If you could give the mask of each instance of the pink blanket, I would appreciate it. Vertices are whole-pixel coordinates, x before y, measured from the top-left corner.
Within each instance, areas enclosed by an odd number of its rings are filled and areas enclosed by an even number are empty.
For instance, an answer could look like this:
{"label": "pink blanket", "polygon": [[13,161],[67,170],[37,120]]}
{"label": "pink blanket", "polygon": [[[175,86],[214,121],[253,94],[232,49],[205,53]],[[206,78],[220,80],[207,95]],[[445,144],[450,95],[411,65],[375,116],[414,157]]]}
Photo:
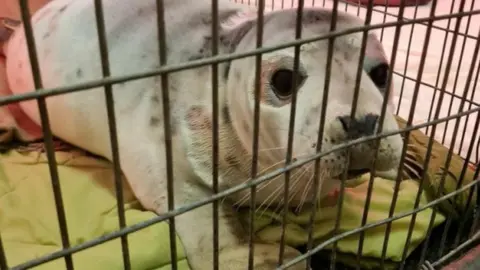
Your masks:
{"label": "pink blanket", "polygon": [[[8,104],[9,105],[0,106],[0,142],[4,142],[12,140],[27,141],[32,141],[42,137],[42,128],[38,125],[23,112],[18,103]],[[6,96],[13,95],[9,88],[5,73],[5,59],[0,55],[0,98]]]}
{"label": "pink blanket", "polygon": [[[24,113],[20,106],[19,102],[0,106],[0,142],[4,142],[12,140],[25,141],[30,141],[38,139],[42,137],[41,127],[34,122]],[[0,98],[6,96],[13,95],[9,85],[6,74],[6,64],[4,52],[8,43],[8,41],[14,30],[14,29],[20,25],[20,21],[13,20],[8,18],[0,17]]]}

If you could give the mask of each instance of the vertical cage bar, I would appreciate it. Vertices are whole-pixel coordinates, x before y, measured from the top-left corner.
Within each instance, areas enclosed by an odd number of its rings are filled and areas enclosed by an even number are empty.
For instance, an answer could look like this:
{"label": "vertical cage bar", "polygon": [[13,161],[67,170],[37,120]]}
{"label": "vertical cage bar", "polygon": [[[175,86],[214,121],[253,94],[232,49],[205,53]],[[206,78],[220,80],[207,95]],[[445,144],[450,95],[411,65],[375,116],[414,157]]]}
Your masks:
{"label": "vertical cage bar", "polygon": [[[461,235],[461,232],[463,232],[465,225],[466,222],[468,218],[468,215],[463,215],[456,234],[454,242],[454,248],[458,247]],[[463,178],[469,165],[468,160],[471,156],[475,144],[475,140],[472,140],[469,147],[467,154],[466,162],[465,162],[461,172],[460,179],[464,179]],[[470,190],[468,195],[465,209],[469,209],[471,201],[473,197],[473,194],[476,189],[474,185]],[[480,121],[480,113],[477,112],[477,120],[475,123],[474,130],[472,138],[476,138],[479,127]],[[455,201],[456,199],[456,195],[453,200]],[[477,194],[478,192],[478,187],[477,189]]]}
{"label": "vertical cage bar", "polygon": [[[287,153],[285,161],[285,166],[290,165],[292,161],[293,149],[293,144],[295,120],[297,101],[297,93],[295,86],[298,79],[299,62],[300,56],[300,49],[301,45],[296,45],[294,48],[294,60],[293,69],[294,69],[292,81],[292,95],[289,125],[287,147]],[[292,170],[287,170],[285,173],[284,192],[282,220],[282,229],[278,264],[279,266],[283,265],[285,245],[285,238],[287,219],[289,197],[290,175]],[[301,39],[303,22],[303,18],[304,0],[299,0],[298,3],[296,16],[295,35],[295,39],[297,40]]]}
{"label": "vertical cage bar", "polygon": [[480,136],[477,141],[477,147],[476,151],[477,149],[476,160],[476,165],[480,167]]}
{"label": "vertical cage bar", "polygon": [[[325,69],[325,79],[322,100],[321,115],[319,123],[319,130],[317,138],[316,153],[321,152],[322,147],[324,130],[325,126],[326,112],[329,95],[331,74],[335,37],[329,37],[328,42],[327,57],[327,61]],[[307,252],[313,249],[313,229],[318,207],[318,196],[317,192],[312,192],[312,209],[309,220],[308,233]],[[313,190],[318,190],[320,186],[320,169],[321,157],[316,159],[315,160],[315,164]],[[330,32],[334,32],[336,28],[337,17],[338,13],[338,0],[333,1],[332,13],[330,23]],[[307,268],[311,262],[311,256],[307,256]]]}
{"label": "vertical cage bar", "polygon": [[[360,17],[360,13],[361,5],[357,5],[357,17]],[[369,9],[373,9],[373,5],[372,7]],[[368,4],[367,2],[367,6],[368,8]]]}
{"label": "vertical cage bar", "polygon": [[[466,44],[468,38],[465,36],[463,36],[463,40],[460,55],[458,60],[458,64],[457,71],[455,75],[454,83],[452,87],[453,91],[453,93],[452,94],[456,94],[456,91],[461,68]],[[445,145],[446,135],[448,131],[449,122],[451,121],[446,121],[443,135],[441,143]],[[468,15],[466,26],[465,34],[468,34],[470,28],[470,24],[472,15]],[[453,104],[455,97],[452,95],[450,101],[447,115],[451,115]],[[475,1],[472,1],[470,7],[470,11],[474,11],[474,7]],[[473,62],[472,65],[475,65],[475,62]],[[469,83],[468,79],[466,82]],[[454,131],[455,133],[455,128]]]}
{"label": "vertical cage bar", "polygon": [[[392,93],[387,89],[390,89],[393,81],[393,71],[395,66],[397,50],[402,26],[401,23],[403,20],[403,16],[405,8],[405,0],[402,0],[400,3],[398,16],[397,19],[397,24],[395,28],[394,41],[388,74],[386,87],[387,91],[385,93],[380,116],[378,122],[378,128],[375,132],[375,136],[382,132],[389,98]],[[375,149],[373,161],[371,165],[370,176],[369,182],[373,182],[375,173],[375,166],[378,155],[378,151],[380,146],[380,139],[375,139],[373,148]],[[382,254],[380,263],[382,270],[384,267],[386,252],[388,245],[389,230],[392,222],[386,223],[387,229],[385,235],[384,244],[382,250]],[[392,200],[392,205],[389,212],[389,218],[393,216],[393,213],[397,199],[399,188],[399,180],[396,183]]]}
{"label": "vertical cage bar", "polygon": [[[452,19],[453,18],[449,17],[448,20],[443,41],[443,45],[439,64],[436,81],[434,90],[435,89],[429,111],[428,121],[431,121],[432,114],[434,110],[434,105],[438,90],[435,90],[439,87],[440,79],[440,75],[442,70],[444,57],[447,44],[447,40],[450,33],[448,30],[450,30],[450,26]],[[450,13],[452,14],[454,10],[454,7],[455,1],[451,1]],[[426,130],[425,133],[428,134],[430,126],[427,126],[425,130]]]}
{"label": "vertical cage bar", "polygon": [[[347,160],[345,169],[341,176],[340,191],[339,195],[337,199],[337,208],[336,219],[333,232],[333,235],[337,235],[338,231],[340,228],[341,218],[343,207],[344,198],[345,192],[345,183],[347,179],[348,175],[348,168],[350,162]],[[338,243],[338,241],[336,241],[332,243],[331,255],[330,268],[332,270],[336,268],[336,255]]]}
{"label": "vertical cage bar", "polygon": [[8,269],[8,265],[6,257],[4,247],[3,248],[3,243],[1,235],[0,236],[0,270],[6,270]]}
{"label": "vertical cage bar", "polygon": [[[251,181],[256,178],[258,167],[259,133],[260,113],[261,83],[262,59],[262,54],[260,53],[255,55],[255,92],[254,97],[255,101],[254,108],[254,126],[253,131],[252,154],[252,160]],[[256,207],[256,185],[252,185],[250,189],[250,203],[249,201],[250,208],[249,217],[250,221],[249,230],[249,248],[248,269],[253,270],[254,260],[254,243],[255,239],[254,234],[254,227]],[[259,0],[259,4],[257,12],[256,43],[256,48],[261,48],[263,43],[263,31],[265,3],[265,0]],[[273,182],[273,179],[269,180]]]}
{"label": "vertical cage bar", "polygon": [[480,136],[477,141],[477,146],[476,151],[477,149],[476,160],[476,164],[479,168],[480,166]]}
{"label": "vertical cage bar", "polygon": [[[114,100],[112,92],[112,84],[106,84],[104,88],[106,103],[106,107],[108,119],[109,131],[111,145],[115,187],[117,204],[117,210],[119,214],[119,223],[120,229],[123,229],[126,225],[124,205],[123,194],[123,190],[120,165],[117,131],[114,104]],[[94,0],[95,7],[95,11],[97,30],[101,60],[102,70],[103,78],[111,76],[110,71],[108,49],[108,45],[106,35],[105,24],[102,0]],[[126,235],[121,237],[121,243],[124,267],[127,270],[131,269],[130,259],[128,245],[128,240]]]}
{"label": "vertical cage bar", "polygon": [[[477,194],[476,198],[475,199],[475,209],[474,213],[473,222],[471,226],[469,234],[469,238],[472,238],[474,235],[478,230],[478,224],[480,216],[479,210],[480,206],[480,195]],[[475,171],[474,178],[475,179],[477,179],[480,175],[480,163],[477,163],[476,166],[477,166]],[[478,193],[479,187],[480,185],[476,184],[477,191]],[[476,120],[480,119],[480,117]],[[480,116],[480,111],[479,114]],[[480,138],[479,141],[480,143]]]}
{"label": "vertical cage bar", "polygon": [[[474,85],[471,94],[469,98],[469,105],[468,110],[472,109],[476,91],[478,81],[480,72],[480,61],[479,61],[477,66],[477,70],[474,81]],[[464,140],[467,132],[467,128],[469,120],[470,115],[467,115],[466,117],[465,124],[466,122],[464,129],[462,133],[462,136],[458,154],[460,155]],[[479,163],[478,154],[480,154],[480,149],[477,149],[477,153],[476,151],[477,157],[476,159]],[[475,137],[471,138],[474,140]]]}
{"label": "vertical cage bar", "polygon": [[[406,128],[410,127],[412,124],[418,97],[420,85],[420,81],[421,83],[426,60],[426,55],[428,51],[432,28],[434,20],[434,14],[437,4],[437,0],[433,0],[430,10],[430,14],[428,23],[425,35],[423,47],[416,79],[415,83],[413,96],[412,103],[406,125]],[[417,213],[413,213],[412,218],[410,222],[405,245],[402,254],[402,258],[401,263],[399,267],[402,270],[405,266],[405,262],[413,231],[414,227],[416,221]],[[410,131],[406,131],[404,137],[405,137],[400,162],[400,166],[397,177],[396,181],[399,182],[401,175],[409,142]],[[419,183],[419,186],[416,198],[414,204],[414,209],[418,208],[423,190],[423,186],[425,182],[425,172],[422,171]]]}
{"label": "vertical cage bar", "polygon": [[[38,108],[40,113],[41,123],[50,174],[55,204],[60,230],[62,245],[63,249],[66,249],[70,247],[65,211],[62,197],[62,193],[56,163],[56,159],[53,144],[53,137],[50,125],[47,106],[44,97],[37,97]],[[21,17],[24,27],[26,41],[30,60],[33,79],[36,91],[43,88],[38,57],[36,50],[36,44],[30,17],[30,13],[28,5],[28,0],[19,0],[20,5]],[[72,256],[69,254],[65,256],[66,269],[70,270],[73,269],[73,265]]]}
{"label": "vertical cage bar", "polygon": [[[437,194],[441,194],[444,186],[446,175],[450,166],[451,161],[453,154],[453,149],[456,141],[456,137],[458,133],[461,116],[455,119],[455,124],[451,142],[445,163],[444,169],[442,173],[440,184],[440,188]],[[476,44],[474,50],[470,68],[468,73],[460,106],[459,105],[458,113],[461,113],[465,104],[469,88],[475,67],[475,63],[478,56],[478,51],[480,47],[480,31],[479,31]],[[439,249],[438,250],[438,256],[441,256],[444,248],[445,243],[448,230],[452,221],[452,216],[447,217],[447,218]],[[456,188],[457,189],[461,188],[464,179],[461,176]],[[455,202],[458,196],[454,196],[453,201]],[[464,165],[468,164],[468,161],[465,160]],[[434,218],[432,218],[431,223],[434,223]],[[435,207],[432,211],[436,212]],[[464,173],[462,169],[463,175]]]}
{"label": "vertical cage bar", "polygon": [[[166,173],[167,175],[167,190],[168,212],[173,211],[175,207],[174,202],[174,189],[173,160],[172,141],[171,122],[170,109],[169,88],[168,73],[161,73],[162,103],[164,119],[165,147],[165,154],[167,169]],[[167,58],[166,51],[167,49],[165,27],[165,19],[164,0],[157,0],[156,4],[157,10],[157,22],[159,54],[160,65],[164,67],[167,63]],[[170,246],[171,266],[172,270],[178,269],[177,260],[177,250],[175,224],[175,216],[169,217],[169,236]]]}
{"label": "vertical cage bar", "polygon": [[[456,46],[456,43],[462,19],[462,17],[458,17],[455,26],[455,28],[452,39],[452,44],[448,58],[445,71],[445,75],[443,79],[442,85],[437,108],[436,109],[434,119],[438,119],[440,114],[441,106],[445,94],[445,90],[448,82],[449,74],[451,67]],[[419,263],[419,266],[422,265],[425,260],[426,253],[428,246],[431,234],[433,228],[433,224],[436,216],[436,209],[432,207],[432,213],[426,236],[424,242]],[[431,157],[433,144],[436,130],[437,126],[437,122],[432,125],[432,132],[430,136],[427,149],[425,162],[423,170],[427,170]],[[459,13],[463,12],[465,4],[465,0],[461,0],[458,14]],[[444,178],[442,177],[439,190],[437,192],[437,197],[442,191],[444,183],[443,182]]]}
{"label": "vertical cage bar", "polygon": [[[212,154],[213,152],[212,161],[213,169],[212,173],[213,189],[214,194],[218,193],[218,176],[219,154],[219,127],[218,112],[219,108],[218,103],[218,63],[214,63],[211,65],[212,71],[212,121],[213,126],[212,131]],[[219,264],[219,203],[217,199],[212,202],[213,210],[213,269],[218,270]],[[216,56],[218,53],[219,27],[218,12],[218,0],[211,0],[212,23],[211,27],[212,35],[212,56]]]}
{"label": "vertical cage bar", "polygon": [[[479,140],[475,142],[476,133],[478,132],[480,121],[480,113],[477,112],[477,119],[475,123],[474,132],[474,136],[473,134],[472,139],[468,152],[472,148],[472,152],[476,144],[477,148],[477,153],[476,161],[477,171],[479,167],[480,169],[480,165],[478,157],[480,150],[479,148],[480,144],[480,135]],[[478,213],[478,204],[474,207],[473,220],[470,230],[469,237],[470,239],[474,232],[474,228],[476,228],[476,224]],[[471,100],[473,101],[474,95],[476,91],[477,87],[478,80],[480,73],[480,60],[478,65],[475,77],[474,84],[472,91]],[[471,201],[473,198],[473,194],[476,189],[477,191],[477,197],[480,197],[478,194],[480,192],[478,184],[470,190],[469,196],[467,200],[467,209],[470,205]],[[460,228],[464,227],[467,220],[467,214],[462,219],[460,224]],[[461,229],[457,233],[455,242],[454,246],[457,247],[460,236]],[[468,119],[469,115],[468,114],[466,122],[468,123]],[[471,108],[472,104],[470,104],[469,109]],[[462,137],[466,135],[465,134],[464,133]],[[470,159],[466,159],[467,161]],[[465,133],[465,129],[464,132]]]}
{"label": "vertical cage bar", "polygon": [[[408,66],[410,55],[411,48],[413,37],[413,35],[416,24],[412,24],[411,27],[410,31],[409,40],[407,47],[407,52],[402,79],[402,83],[400,88],[400,92],[398,101],[396,114],[399,115],[400,109],[401,107],[404,90],[407,73]],[[414,15],[414,19],[417,19],[418,5],[415,5]],[[416,1],[418,4],[418,0]]]}
{"label": "vertical cage bar", "polygon": [[342,1],[345,6],[344,12],[348,12],[349,2],[347,1]]}
{"label": "vertical cage bar", "polygon": [[[363,72],[363,64],[365,57],[368,38],[368,30],[363,30],[361,50],[357,70],[354,92],[354,95],[352,103],[352,110],[351,108],[350,118],[353,119],[356,113],[358,102],[360,86],[362,76]],[[366,224],[370,203],[372,193],[373,189],[373,181],[368,183],[367,191],[366,200],[361,222],[361,228]],[[362,255],[365,236],[365,231],[361,231],[360,233],[356,259],[357,261],[357,269],[360,269],[360,262]],[[369,0],[367,4],[367,11],[364,25],[366,26],[370,25],[373,11],[373,0]],[[341,180],[344,181],[344,179]]]}
{"label": "vertical cage bar", "polygon": [[[384,7],[384,11],[382,12],[383,14],[383,19],[382,23],[386,23],[387,12],[388,6],[389,5],[385,5]],[[382,43],[383,39],[383,36],[385,28],[383,26],[380,31],[381,31],[380,34],[380,38],[379,38]]]}

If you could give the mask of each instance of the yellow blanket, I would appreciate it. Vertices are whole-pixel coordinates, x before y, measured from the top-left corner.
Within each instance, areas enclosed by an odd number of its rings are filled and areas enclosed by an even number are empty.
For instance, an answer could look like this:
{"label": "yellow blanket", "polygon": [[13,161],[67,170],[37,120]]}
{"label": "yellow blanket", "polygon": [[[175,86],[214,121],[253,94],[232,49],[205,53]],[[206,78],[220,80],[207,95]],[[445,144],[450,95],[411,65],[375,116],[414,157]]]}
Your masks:
{"label": "yellow blanket", "polygon": [[[37,152],[25,152],[11,151],[0,156],[0,230],[9,267],[16,265],[61,249],[61,240],[46,156]],[[119,229],[112,170],[110,164],[99,159],[88,157],[77,151],[57,152],[58,168],[71,245],[74,246]],[[132,269],[141,270],[170,270],[170,260],[168,224],[163,222],[134,233],[128,236]],[[120,240],[117,239],[80,252],[73,255],[75,269],[102,270],[109,269],[123,269],[123,264]],[[153,218],[156,214],[142,210],[125,183],[124,184],[126,220],[128,226]],[[33,269],[65,270],[64,260],[60,259]],[[178,240],[179,269],[189,269],[187,264],[180,241]]]}
{"label": "yellow blanket", "polygon": [[[38,151],[12,150],[0,156],[0,232],[6,253],[7,260],[10,267],[61,249],[61,241],[48,168],[45,154]],[[86,155],[78,150],[56,151],[60,180],[67,219],[70,241],[73,246],[114,231],[118,229],[118,216],[116,210],[113,176],[110,164],[104,160]],[[167,223],[161,223],[129,235],[130,256],[133,270],[170,269],[170,256]],[[116,240],[73,254],[75,269],[123,269],[123,265],[120,240]],[[340,233],[360,226],[369,176],[367,173],[346,189]],[[393,181],[376,178],[367,224],[388,217],[394,185]],[[315,222],[314,237],[317,244],[329,237],[335,222],[337,208],[333,203],[337,198],[330,198],[330,202],[325,200]],[[393,222],[386,258],[394,262],[400,260],[411,217],[406,217]],[[272,212],[266,212],[262,216],[258,215],[255,222],[257,236],[261,239],[269,241],[279,241],[281,232],[281,216]],[[298,246],[307,243],[307,228],[310,212],[301,214],[289,213],[286,240],[289,245]],[[142,210],[124,180],[125,205],[127,226],[155,217],[153,213]],[[381,257],[385,225],[366,230],[363,256],[374,257]],[[414,180],[402,181],[395,213],[412,211],[419,184]],[[424,239],[432,210],[428,209],[418,214],[409,250],[411,251]],[[354,235],[338,241],[338,250],[346,254],[356,254],[358,246],[358,235]],[[34,269],[65,270],[64,261],[59,259]],[[177,240],[180,269],[188,269],[181,241]],[[436,171],[429,174],[427,191],[435,190],[437,184]],[[436,144],[434,157],[443,162],[445,155],[445,148]],[[446,193],[450,193],[458,171],[450,171]],[[473,170],[469,169],[463,184],[469,184],[473,179]],[[435,222],[435,226],[444,221],[445,217],[440,213]],[[418,146],[414,152],[420,163],[422,155]],[[455,168],[460,167],[461,159],[455,155],[454,162]],[[425,205],[428,200],[424,193],[420,205]],[[414,133],[418,136],[425,135]]]}

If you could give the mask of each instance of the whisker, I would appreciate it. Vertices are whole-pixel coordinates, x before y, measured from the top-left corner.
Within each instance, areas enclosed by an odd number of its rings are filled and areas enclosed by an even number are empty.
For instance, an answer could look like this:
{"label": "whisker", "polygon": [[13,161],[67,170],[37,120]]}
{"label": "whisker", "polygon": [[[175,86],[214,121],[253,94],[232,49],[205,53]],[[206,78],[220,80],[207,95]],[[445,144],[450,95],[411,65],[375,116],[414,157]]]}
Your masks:
{"label": "whisker", "polygon": [[[293,190],[297,185],[298,184],[305,173],[310,172],[309,167],[303,170],[301,175],[294,180],[294,182],[290,188],[289,186],[289,190]],[[275,208],[274,212],[276,212],[278,211],[280,207],[282,207],[285,202],[283,197],[276,208]],[[289,193],[289,198],[287,204],[289,204],[292,200],[295,195],[298,191],[298,190],[290,194]]]}
{"label": "whisker", "polygon": [[[281,190],[285,187],[285,183],[283,181],[280,186],[276,188],[274,192],[268,196],[258,208],[257,211],[262,209],[263,205],[268,202],[266,209],[267,208],[272,204],[270,203],[274,202],[278,197],[278,196],[282,194]],[[297,174],[302,173],[302,171],[298,171],[298,172],[294,174],[294,176],[299,175]],[[280,178],[283,175],[279,175]]]}
{"label": "whisker", "polygon": [[[289,197],[289,202],[290,204],[291,200],[296,193],[298,193],[298,190],[296,190],[289,194],[290,198]],[[302,175],[301,175],[302,177],[305,173],[310,172],[310,166],[306,167]],[[297,182],[295,182],[290,188],[290,190],[293,190],[295,187]],[[282,204],[284,200],[283,197],[281,202]]]}
{"label": "whisker", "polygon": [[306,202],[307,192],[311,187],[313,183],[314,175],[313,173],[312,175],[305,186],[305,187],[302,193],[301,200],[295,211],[298,212],[302,209],[305,202]]}
{"label": "whisker", "polygon": [[[320,170],[319,176],[320,178],[319,183],[319,190],[315,192],[318,192],[320,195],[322,188],[322,183],[320,180],[322,180],[327,174],[328,176],[328,170],[323,169],[325,170]],[[296,209],[297,212],[301,210],[303,207],[306,201],[307,194],[306,193],[304,197],[302,194],[302,200],[300,204],[299,203],[300,207]],[[307,190],[310,189],[314,182],[313,180],[314,176],[313,174],[312,177],[307,185]],[[320,200],[320,198],[317,198],[317,200]],[[314,211],[316,211],[316,209],[311,210]]]}
{"label": "whisker", "polygon": [[[246,193],[242,198],[237,201],[234,205],[238,204],[239,205],[243,204],[243,203],[251,197],[250,193]],[[257,174],[258,175],[260,175],[266,171],[279,164],[285,161],[284,159],[264,169]],[[264,188],[272,182],[276,180],[277,178],[283,176],[281,175],[278,176],[270,180],[269,181],[269,182],[258,189],[257,192],[261,191]],[[309,155],[307,152],[306,154],[296,155],[297,158]],[[243,183],[247,182],[247,181],[251,180],[251,178],[247,178]]]}
{"label": "whisker", "polygon": [[[291,193],[288,203],[290,203],[298,192],[301,190],[299,189],[296,190],[295,189],[293,193]],[[312,173],[311,170],[310,170],[313,165],[311,165],[306,168],[306,172],[311,173]],[[304,188],[304,192],[306,188],[310,183],[311,179],[313,178],[313,173],[312,175],[308,181],[306,186]],[[292,185],[292,189],[294,188]]]}
{"label": "whisker", "polygon": [[[311,166],[308,167],[303,169],[302,175],[301,175],[295,179],[295,180],[291,187],[289,187],[289,190],[294,190],[298,183],[300,182],[301,178],[302,177],[306,174],[304,173],[310,172],[310,168]],[[275,209],[274,212],[278,212],[280,209],[284,204],[284,198],[282,198],[278,205]],[[290,194],[289,193],[289,198],[288,203],[290,203],[295,195],[298,191],[298,190]]]}
{"label": "whisker", "polygon": [[[272,198],[272,203],[277,197],[276,194],[280,194],[282,193],[278,191],[280,191],[283,186],[284,188],[284,182],[282,182],[280,186],[276,188],[274,192],[267,197],[257,209],[257,210],[262,208],[264,204],[270,200]],[[298,172],[294,174],[294,176],[299,175],[297,174],[304,172],[302,171],[298,171]],[[273,196],[274,196],[273,199],[272,196]],[[278,175],[281,176],[283,175]]]}
{"label": "whisker", "polygon": [[[236,202],[235,201],[234,205],[240,205],[247,201],[250,197],[251,195],[249,191],[247,194],[246,194],[240,199]],[[271,179],[266,183],[255,191],[259,192],[265,188],[280,177],[282,175],[280,175]]]}
{"label": "whisker", "polygon": [[258,152],[272,151],[275,150],[283,150],[287,148],[285,147],[275,147],[273,148],[259,149]]}
{"label": "whisker", "polygon": [[[268,205],[265,206],[267,207],[264,207],[260,215],[261,216],[263,216],[266,210],[270,208],[272,204],[277,198],[283,194],[283,192],[278,192],[274,198],[270,201],[269,201]],[[283,190],[285,186],[284,182],[281,187],[282,189]],[[279,205],[280,207],[282,203],[282,201],[281,200],[278,205]],[[278,206],[277,207],[273,212],[277,212],[278,210],[277,211]]]}
{"label": "whisker", "polygon": [[[280,160],[281,161],[275,163],[264,169],[256,175],[260,175],[266,171],[279,164],[286,161],[284,160],[286,159],[284,159]],[[309,155],[309,153],[305,153],[305,154],[296,155],[295,158],[298,158],[303,157]],[[249,180],[251,180],[251,178],[250,178],[245,181],[245,182]]]}
{"label": "whisker", "polygon": [[[261,210],[263,211],[259,214],[260,217],[264,215],[266,210],[269,209],[273,202],[282,194],[281,190],[284,188],[285,184],[283,182],[282,185],[273,193],[268,197],[275,195],[269,201],[268,199],[268,203],[266,199],[257,209],[256,213]],[[265,205],[263,208],[264,203],[266,203],[268,204]]]}
{"label": "whisker", "polygon": [[[224,206],[223,205],[228,196],[224,196],[221,201],[220,204],[220,206]],[[219,177],[219,178],[224,176],[225,174],[225,173],[220,176]]]}
{"label": "whisker", "polygon": [[[244,196],[235,203],[233,204],[242,204],[247,200],[248,200],[251,195],[249,194],[251,193],[246,193]],[[271,168],[285,161],[283,160],[280,161],[264,169],[257,174],[258,175],[260,175]],[[267,185],[269,184],[278,178],[279,176],[276,177],[268,181],[268,183],[266,184],[258,190],[256,191],[259,191]],[[247,179],[242,182],[244,183],[251,180],[251,178],[247,178]]]}

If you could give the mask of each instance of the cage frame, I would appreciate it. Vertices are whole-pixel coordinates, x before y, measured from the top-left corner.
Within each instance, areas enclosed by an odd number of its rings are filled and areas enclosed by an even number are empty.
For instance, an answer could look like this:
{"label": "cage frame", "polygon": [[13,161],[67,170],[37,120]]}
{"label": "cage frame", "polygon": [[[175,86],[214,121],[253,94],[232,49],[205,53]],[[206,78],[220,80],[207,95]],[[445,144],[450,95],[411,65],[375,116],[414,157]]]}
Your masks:
{"label": "cage frame", "polygon": [[[31,61],[31,66],[36,92],[0,97],[0,106],[27,100],[37,100],[42,122],[45,146],[51,178],[63,249],[9,268],[0,234],[0,269],[28,269],[64,257],[66,269],[74,269],[72,255],[77,252],[112,240],[120,238],[125,269],[131,269],[127,235],[160,222],[169,221],[170,249],[172,261],[172,269],[177,269],[176,254],[175,216],[211,203],[214,210],[219,208],[218,201],[226,196],[242,190],[250,189],[253,194],[250,198],[250,206],[254,208],[256,186],[284,173],[286,183],[288,183],[290,170],[312,162],[316,164],[315,175],[318,175],[319,162],[322,157],[330,153],[367,141],[375,141],[378,153],[378,142],[382,138],[396,134],[404,133],[406,138],[402,152],[402,162],[405,157],[408,135],[411,131],[422,128],[432,128],[424,171],[427,167],[437,125],[444,122],[455,120],[455,135],[459,128],[459,118],[477,114],[475,134],[477,134],[480,115],[480,104],[466,97],[473,77],[476,85],[480,70],[480,63],[475,74],[475,61],[479,62],[478,53],[480,46],[480,31],[477,37],[459,31],[462,18],[480,14],[480,9],[465,11],[465,0],[460,0],[460,9],[455,13],[437,16],[434,13],[438,0],[433,0],[429,18],[402,18],[406,0],[402,0],[396,22],[385,22],[381,24],[371,24],[372,12],[378,12],[391,15],[374,7],[373,0],[368,0],[365,26],[338,31],[334,27],[340,1],[334,0],[330,33],[307,39],[302,39],[300,23],[305,0],[298,0],[296,32],[296,40],[291,42],[268,47],[262,47],[263,27],[258,27],[256,49],[245,53],[235,53],[228,55],[218,55],[218,0],[209,0],[212,4],[212,34],[213,38],[212,57],[174,65],[167,65],[163,0],[157,0],[157,7],[160,62],[161,66],[155,70],[117,77],[111,77],[110,73],[107,44],[103,14],[102,0],[94,0],[102,65],[103,79],[62,87],[44,89],[42,82],[28,5],[28,0],[19,0],[22,20]],[[441,118],[439,105],[427,123],[412,125],[414,109],[411,109],[407,122],[407,128],[394,132],[384,133],[377,131],[374,136],[369,136],[347,143],[328,151],[320,152],[323,131],[318,133],[317,154],[300,161],[291,160],[292,150],[294,117],[290,118],[287,161],[285,167],[258,177],[256,167],[258,150],[260,67],[262,54],[287,47],[295,47],[295,61],[294,68],[298,69],[299,47],[304,43],[328,39],[329,45],[327,68],[331,64],[333,52],[333,44],[336,37],[357,32],[363,32],[362,47],[358,72],[362,69],[361,64],[365,55],[366,39],[369,30],[382,29],[386,27],[395,27],[395,37],[388,77],[387,89],[391,86],[394,74],[402,76],[404,80],[415,80],[413,107],[416,103],[420,85],[425,84],[438,91],[440,100],[446,95],[462,99],[458,113]],[[173,204],[173,191],[172,150],[168,143],[171,139],[168,84],[168,73],[210,65],[212,68],[212,101],[214,105],[213,122],[213,164],[218,164],[218,105],[218,63],[252,56],[256,58],[256,78],[253,156],[252,167],[252,180],[239,186],[220,192],[218,190],[218,169],[215,165],[212,173],[215,195],[210,198],[188,205],[176,208]],[[95,87],[104,87],[111,140],[117,207],[119,214],[119,230],[75,246],[70,245],[53,144],[53,135],[50,128],[45,98],[80,91],[88,90]],[[165,136],[169,202],[168,213],[140,223],[127,227],[125,221],[120,164],[113,103],[112,85],[124,82],[146,78],[154,76],[161,76]],[[458,36],[476,40],[476,47],[462,96],[446,91],[448,72],[444,76],[441,86],[426,84],[421,79],[425,63],[431,31],[434,28],[444,30],[446,34],[453,34],[452,44],[446,65],[446,71],[452,69],[452,61]],[[393,201],[388,219],[366,224],[367,206],[364,213],[361,227],[335,236],[313,248],[312,229],[309,230],[308,251],[293,261],[283,264],[287,203],[283,208],[283,223],[279,264],[279,269],[284,269],[302,260],[309,262],[312,255],[328,245],[353,234],[360,233],[358,260],[361,257],[365,230],[387,224],[386,238],[383,249],[382,264],[385,256],[391,222],[412,215],[413,223],[417,213],[431,207],[436,214],[434,206],[480,184],[480,179],[430,202],[426,206],[418,207],[418,195],[416,203],[416,209],[399,215],[393,215],[400,182],[398,178]],[[420,65],[415,79],[394,70],[395,54],[401,26],[417,24],[427,26]],[[425,260],[420,264],[428,270],[440,265],[469,244],[480,239],[480,232],[475,232],[472,225],[470,232],[471,239],[445,254],[436,263]],[[214,211],[214,237],[213,241],[214,265],[218,263],[218,211]],[[249,269],[252,269],[254,244],[253,229],[253,211],[250,211],[249,243],[250,248]],[[434,21],[443,19],[456,19],[455,30],[446,29],[433,25]],[[254,3],[259,7],[257,14],[259,25],[262,25],[267,0],[258,0]],[[330,76],[326,76],[322,114],[324,116]],[[453,152],[456,135],[450,144],[446,165],[447,169]],[[361,77],[357,71],[354,104],[358,98],[359,84]],[[381,124],[386,113],[388,94],[382,106]],[[372,191],[373,171],[367,194],[368,206]],[[296,113],[296,93],[292,101],[291,117]],[[345,187],[342,183],[339,199],[340,210]],[[470,109],[466,111],[461,111],[465,103],[469,103]],[[289,184],[285,184],[284,195],[287,199]],[[312,211],[310,221],[313,225],[316,211]],[[356,105],[352,104],[351,116],[355,114]],[[324,127],[324,117],[321,117],[320,130]],[[406,247],[402,256],[404,262],[406,258]],[[473,139],[469,149],[473,149],[475,143]],[[473,188],[468,199],[473,200]],[[430,233],[434,218],[432,217],[429,229]],[[333,253],[331,262],[335,262],[335,251]],[[315,185],[318,185],[318,177],[315,177]],[[426,180],[424,175],[419,185]],[[410,225],[409,238],[413,229]],[[399,171],[403,165],[401,161]],[[479,218],[476,212],[475,219]]]}

